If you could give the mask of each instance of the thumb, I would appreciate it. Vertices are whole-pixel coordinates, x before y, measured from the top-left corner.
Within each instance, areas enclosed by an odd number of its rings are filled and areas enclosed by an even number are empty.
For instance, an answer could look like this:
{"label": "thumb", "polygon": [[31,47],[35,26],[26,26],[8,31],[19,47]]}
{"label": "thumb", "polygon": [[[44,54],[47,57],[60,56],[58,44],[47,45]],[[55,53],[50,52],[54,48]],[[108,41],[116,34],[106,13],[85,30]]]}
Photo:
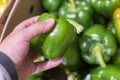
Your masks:
{"label": "thumb", "polygon": [[[21,34],[24,35],[24,38],[26,38],[26,40],[25,41],[30,41],[33,38],[43,33],[45,33],[48,31],[54,26],[54,19],[51,18],[47,20],[41,22],[37,22],[33,24],[20,31],[20,36]],[[26,38],[27,37],[27,38]]]}

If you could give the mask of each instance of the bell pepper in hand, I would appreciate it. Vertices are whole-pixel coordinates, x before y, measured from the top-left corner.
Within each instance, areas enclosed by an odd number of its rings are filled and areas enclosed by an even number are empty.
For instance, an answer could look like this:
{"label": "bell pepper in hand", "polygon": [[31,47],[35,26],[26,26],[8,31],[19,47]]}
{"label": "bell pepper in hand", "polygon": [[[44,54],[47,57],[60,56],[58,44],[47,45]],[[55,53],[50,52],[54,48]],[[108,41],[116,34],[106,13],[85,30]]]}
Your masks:
{"label": "bell pepper in hand", "polygon": [[67,19],[71,19],[81,24],[81,26],[82,24],[85,29],[86,29],[93,23],[92,16],[93,13],[91,8],[89,4],[85,1],[80,1],[76,2],[78,1],[75,2],[75,0],[69,0],[69,2],[67,2],[62,6],[60,8],[58,13],[58,17],[60,18]]}
{"label": "bell pepper in hand", "polygon": [[43,80],[43,76],[46,74],[43,72],[39,72],[41,73],[34,74],[28,77],[28,80]]}
{"label": "bell pepper in hand", "polygon": [[120,75],[120,70],[119,66],[113,65],[107,65],[106,68],[104,68],[100,67],[100,66],[94,69],[90,72],[91,77],[90,80],[120,80],[120,76],[119,73]]}
{"label": "bell pepper in hand", "polygon": [[[55,24],[52,30],[45,34],[42,35],[46,35],[44,36],[46,37],[42,38],[39,39],[40,42],[41,40],[42,39],[43,42],[42,47],[40,44],[38,48],[40,49],[41,47],[44,57],[48,59],[54,59],[63,55],[66,50],[75,39],[76,34],[76,30],[75,27],[66,20],[64,19],[56,19],[55,22]],[[53,15],[51,14],[45,13],[43,14],[42,14],[38,20],[38,21],[42,21],[47,19],[52,17],[49,15]],[[36,45],[40,43],[36,42],[33,44]]]}
{"label": "bell pepper in hand", "polygon": [[100,64],[100,66],[105,67],[106,67],[106,61],[107,63],[114,54],[115,54],[116,50],[116,39],[112,32],[107,30],[105,27],[99,24],[96,24],[90,27],[90,28],[83,32],[82,36],[79,39],[79,45],[82,52],[82,56],[85,61],[90,64]]}
{"label": "bell pepper in hand", "polygon": [[58,19],[57,21],[56,19],[56,25],[55,25],[53,30],[52,31],[46,38],[42,46],[43,51],[43,55],[47,58],[50,59],[54,59],[58,57],[63,55],[66,50],[75,39],[76,33],[76,31],[72,25],[66,20],[62,19]]}
{"label": "bell pepper in hand", "polygon": [[90,3],[94,11],[97,12],[97,13],[102,15],[108,18],[111,18],[113,13],[116,8],[120,7],[120,0],[91,0]]}
{"label": "bell pepper in hand", "polygon": [[[40,53],[42,54],[41,50],[42,52],[41,47],[48,33],[49,35],[49,32],[46,33],[46,34],[42,34],[39,36],[38,36],[31,40],[33,41],[30,42],[31,51],[33,51],[35,53],[41,54]],[[38,20],[39,21],[43,21],[43,19],[46,20],[50,18],[52,18],[56,20],[57,18],[53,15],[47,13],[43,13],[45,14],[42,14]]]}

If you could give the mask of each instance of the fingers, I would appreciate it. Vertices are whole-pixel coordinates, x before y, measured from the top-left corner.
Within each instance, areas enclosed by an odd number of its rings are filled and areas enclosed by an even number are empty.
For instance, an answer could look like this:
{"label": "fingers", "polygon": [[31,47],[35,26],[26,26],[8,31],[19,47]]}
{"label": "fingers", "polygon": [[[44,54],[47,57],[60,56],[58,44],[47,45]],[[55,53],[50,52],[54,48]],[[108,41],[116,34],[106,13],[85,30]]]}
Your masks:
{"label": "fingers", "polygon": [[28,26],[32,25],[33,23],[37,22],[37,21],[39,17],[40,16],[37,16],[30,18],[22,22],[18,25],[17,25],[13,31],[13,32],[17,32],[27,27]]}
{"label": "fingers", "polygon": [[61,64],[63,60],[63,58],[58,58],[54,60],[50,60],[43,63],[36,64],[36,68],[34,72],[33,73],[33,74],[47,70],[55,67]]}
{"label": "fingers", "polygon": [[[51,29],[54,25],[54,21],[55,23],[54,19],[50,18],[50,19],[40,22],[37,22],[21,30],[17,32],[16,37],[18,37],[18,39],[24,41],[24,42],[28,42],[32,40],[31,39],[43,33],[45,33]],[[15,35],[14,36],[16,35],[12,33],[11,35]]]}

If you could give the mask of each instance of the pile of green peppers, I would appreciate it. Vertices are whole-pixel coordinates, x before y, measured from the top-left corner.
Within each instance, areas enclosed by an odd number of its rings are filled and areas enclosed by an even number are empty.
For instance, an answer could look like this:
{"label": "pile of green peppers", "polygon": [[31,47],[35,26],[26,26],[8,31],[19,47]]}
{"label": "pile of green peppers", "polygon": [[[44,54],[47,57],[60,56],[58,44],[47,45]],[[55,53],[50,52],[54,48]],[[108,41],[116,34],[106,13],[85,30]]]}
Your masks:
{"label": "pile of green peppers", "polygon": [[[49,72],[49,75],[45,73],[43,74],[46,75],[41,77],[44,79],[48,76],[47,80],[120,80],[120,50],[120,0],[42,0],[41,4],[45,10],[43,11],[46,11],[39,15],[41,15],[38,20],[38,22],[51,18],[55,18],[55,24],[53,28],[48,32],[44,34],[42,34],[38,36],[32,40],[30,45],[31,51],[38,54],[43,55],[44,59],[35,60],[35,62],[43,62],[46,60],[54,59],[59,57],[63,57],[63,61],[57,68],[53,68],[52,72],[49,70],[45,72]],[[40,76],[40,79],[28,79],[31,80],[42,80]],[[58,73],[62,71],[62,72],[63,73],[59,74]]]}

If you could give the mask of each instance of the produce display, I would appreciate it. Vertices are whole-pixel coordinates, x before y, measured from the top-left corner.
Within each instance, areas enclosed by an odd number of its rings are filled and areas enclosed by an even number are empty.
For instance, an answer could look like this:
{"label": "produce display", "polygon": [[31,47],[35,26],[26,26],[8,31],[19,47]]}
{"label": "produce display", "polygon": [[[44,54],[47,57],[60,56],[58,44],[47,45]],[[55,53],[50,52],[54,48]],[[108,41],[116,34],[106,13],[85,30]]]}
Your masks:
{"label": "produce display", "polygon": [[43,55],[44,59],[35,60],[34,62],[42,62],[46,60],[54,59],[58,57],[63,57],[64,59],[62,63],[57,67],[37,74],[30,76],[28,80],[120,80],[120,0],[42,0],[41,4],[45,10],[40,16],[38,20],[38,22],[45,20],[49,18],[54,18],[55,20],[55,24],[53,28],[48,32],[44,34],[38,36],[31,41],[31,46],[30,44],[31,51],[32,51],[37,54]]}

